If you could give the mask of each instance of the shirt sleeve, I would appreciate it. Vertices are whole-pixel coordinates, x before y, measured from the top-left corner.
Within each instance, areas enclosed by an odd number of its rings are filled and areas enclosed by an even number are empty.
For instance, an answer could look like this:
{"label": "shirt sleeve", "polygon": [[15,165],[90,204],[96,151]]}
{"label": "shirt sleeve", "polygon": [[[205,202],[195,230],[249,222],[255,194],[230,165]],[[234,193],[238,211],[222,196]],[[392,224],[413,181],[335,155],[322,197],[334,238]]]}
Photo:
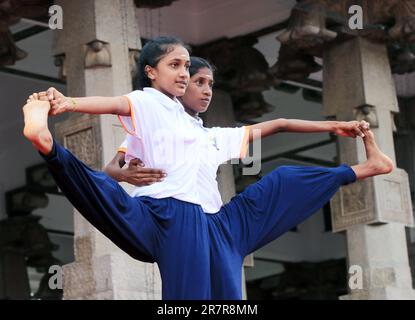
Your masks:
{"label": "shirt sleeve", "polygon": [[242,126],[244,127],[228,128],[212,128],[211,134],[211,139],[213,140],[213,144],[216,144],[216,149],[218,150],[219,154],[220,163],[222,163],[232,159],[241,158],[241,159],[245,158],[248,150],[249,142],[249,126]]}
{"label": "shirt sleeve", "polygon": [[140,110],[141,105],[140,100],[140,94],[138,90],[123,96],[127,101],[129,106],[130,112],[130,116],[117,116],[120,122],[126,133],[136,137],[140,138],[139,131],[140,124],[138,123],[139,119],[136,116],[140,114]]}
{"label": "shirt sleeve", "polygon": [[124,139],[124,140],[119,147],[118,146],[117,152],[121,152],[126,153],[127,149],[127,138]]}

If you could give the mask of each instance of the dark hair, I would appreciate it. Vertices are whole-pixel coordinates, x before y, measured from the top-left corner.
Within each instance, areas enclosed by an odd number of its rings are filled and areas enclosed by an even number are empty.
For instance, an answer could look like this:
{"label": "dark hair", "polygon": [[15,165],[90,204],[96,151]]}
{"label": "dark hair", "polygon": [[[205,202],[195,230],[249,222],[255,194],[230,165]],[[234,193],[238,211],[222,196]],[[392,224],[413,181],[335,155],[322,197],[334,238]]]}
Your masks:
{"label": "dark hair", "polygon": [[215,66],[205,59],[199,57],[193,56],[191,56],[190,59],[191,64],[189,69],[190,77],[191,77],[197,73],[201,68],[205,68],[205,67],[211,70],[213,75],[216,69]]}
{"label": "dark hair", "polygon": [[190,49],[181,39],[174,37],[161,36],[151,40],[146,43],[142,49],[138,60],[137,67],[137,75],[135,79],[133,85],[135,89],[142,89],[145,87],[151,87],[151,82],[147,75],[145,71],[145,66],[148,65],[152,67],[156,67],[159,61],[166,55],[170,52],[173,51],[175,46],[182,46],[187,49],[190,54]]}

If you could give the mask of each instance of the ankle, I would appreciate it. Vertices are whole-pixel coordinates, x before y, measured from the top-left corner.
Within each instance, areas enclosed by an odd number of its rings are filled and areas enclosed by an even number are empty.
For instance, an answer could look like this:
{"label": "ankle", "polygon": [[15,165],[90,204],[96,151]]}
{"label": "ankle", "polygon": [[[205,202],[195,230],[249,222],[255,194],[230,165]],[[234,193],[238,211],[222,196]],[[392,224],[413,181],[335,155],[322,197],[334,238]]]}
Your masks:
{"label": "ankle", "polygon": [[385,159],[384,161],[380,160],[368,160],[366,163],[370,171],[376,172],[378,174],[387,174],[393,171],[394,167],[394,166],[391,160],[387,160]]}
{"label": "ankle", "polygon": [[53,140],[52,136],[48,130],[47,132],[43,132],[40,136],[39,134],[39,139],[37,142],[37,149],[41,152],[46,155],[50,153],[52,149],[53,145]]}
{"label": "ankle", "polygon": [[49,132],[47,128],[42,129],[31,130],[26,127],[24,129],[24,134],[27,139],[41,152],[46,154],[46,153],[50,152],[53,141],[51,133]]}
{"label": "ankle", "polygon": [[24,136],[30,141],[33,143],[35,143],[38,139],[39,134],[27,126],[25,126],[23,132]]}
{"label": "ankle", "polygon": [[42,127],[36,127],[28,125],[25,125],[23,132],[24,136],[33,143],[41,143],[42,137],[43,136],[45,136],[45,130],[47,133],[47,128],[46,126]]}

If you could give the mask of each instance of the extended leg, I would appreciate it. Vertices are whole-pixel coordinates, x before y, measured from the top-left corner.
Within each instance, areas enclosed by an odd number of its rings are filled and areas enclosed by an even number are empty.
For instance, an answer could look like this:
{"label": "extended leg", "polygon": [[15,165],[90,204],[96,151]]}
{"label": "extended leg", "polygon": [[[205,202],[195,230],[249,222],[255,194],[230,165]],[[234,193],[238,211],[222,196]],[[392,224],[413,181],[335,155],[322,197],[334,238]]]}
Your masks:
{"label": "extended leg", "polygon": [[343,165],[334,168],[291,166],[281,166],[265,176],[259,181],[247,187],[244,191],[233,198],[229,203],[222,207],[220,214],[222,218],[224,232],[229,233],[233,240],[233,245],[239,248],[242,257],[254,251],[280,236],[302,222],[323,207],[339,189],[343,185],[354,182],[357,178],[354,172],[348,165]]}
{"label": "extended leg", "polygon": [[24,134],[32,143],[46,162],[49,170],[60,189],[79,212],[94,226],[118,246],[133,257],[142,261],[154,262],[157,223],[150,210],[137,198],[130,197],[119,184],[104,173],[93,170],[84,164],[67,150],[54,141],[47,125],[48,113],[50,109],[49,102],[38,100],[35,94],[23,108],[25,125]]}

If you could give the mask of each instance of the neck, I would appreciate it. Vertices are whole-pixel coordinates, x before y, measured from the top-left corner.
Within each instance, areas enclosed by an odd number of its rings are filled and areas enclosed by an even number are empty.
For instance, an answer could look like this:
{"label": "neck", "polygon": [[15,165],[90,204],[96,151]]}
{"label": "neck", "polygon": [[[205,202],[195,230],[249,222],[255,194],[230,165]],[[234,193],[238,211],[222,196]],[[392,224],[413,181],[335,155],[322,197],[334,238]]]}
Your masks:
{"label": "neck", "polygon": [[185,107],[185,111],[191,116],[195,118],[197,118],[199,114],[199,113],[189,108]]}
{"label": "neck", "polygon": [[168,97],[173,100],[175,100],[175,96],[171,95],[170,93],[166,91],[161,89],[161,88],[151,86],[153,87],[150,87],[159,91]]}

